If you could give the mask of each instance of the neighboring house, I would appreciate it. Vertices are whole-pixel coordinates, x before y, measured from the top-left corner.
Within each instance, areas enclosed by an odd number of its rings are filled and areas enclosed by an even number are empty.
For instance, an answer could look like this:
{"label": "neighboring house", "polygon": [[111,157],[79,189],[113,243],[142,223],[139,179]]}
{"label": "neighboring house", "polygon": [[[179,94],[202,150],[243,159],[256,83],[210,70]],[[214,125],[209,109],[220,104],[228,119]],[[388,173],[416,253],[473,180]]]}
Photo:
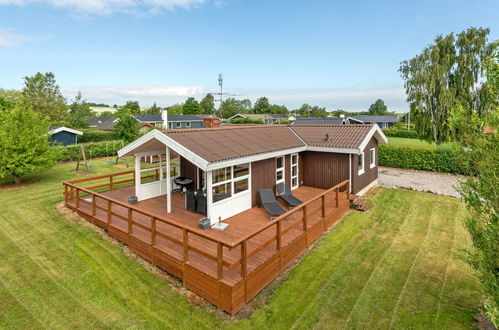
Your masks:
{"label": "neighboring house", "polygon": [[89,128],[95,128],[98,126],[111,119],[117,119],[114,117],[92,117],[91,119],[90,117],[88,124]]}
{"label": "neighboring house", "polygon": [[265,124],[275,124],[281,121],[286,120],[294,120],[294,116],[289,116],[285,114],[237,114],[227,119],[227,121],[230,121],[234,119],[243,118],[259,119],[263,120]]}
{"label": "neighboring house", "polygon": [[342,117],[297,117],[293,123],[295,125],[320,125],[341,124],[347,124],[349,123],[348,118]]}
{"label": "neighboring house", "polygon": [[[166,128],[171,129],[177,129],[200,128],[204,127],[203,124],[203,118],[208,116],[206,115],[187,115],[167,114],[167,119]],[[165,123],[163,119],[162,114],[137,114],[132,116],[134,116],[140,124],[148,124],[151,128],[151,126],[159,128],[165,128]],[[100,121],[94,128],[100,130],[114,130],[114,126],[119,119],[112,117],[102,117],[106,119]]]}
{"label": "neighboring house", "polygon": [[68,145],[77,144],[78,142],[78,136],[84,135],[83,134],[83,132],[69,128],[65,127],[54,127],[49,131],[50,137],[50,141],[51,141],[56,144],[65,146]]}
{"label": "neighboring house", "polygon": [[372,124],[376,123],[380,128],[389,128],[393,126],[398,120],[398,116],[396,115],[386,115],[374,116],[364,115],[360,115],[358,116],[354,116],[348,117],[351,124]]}

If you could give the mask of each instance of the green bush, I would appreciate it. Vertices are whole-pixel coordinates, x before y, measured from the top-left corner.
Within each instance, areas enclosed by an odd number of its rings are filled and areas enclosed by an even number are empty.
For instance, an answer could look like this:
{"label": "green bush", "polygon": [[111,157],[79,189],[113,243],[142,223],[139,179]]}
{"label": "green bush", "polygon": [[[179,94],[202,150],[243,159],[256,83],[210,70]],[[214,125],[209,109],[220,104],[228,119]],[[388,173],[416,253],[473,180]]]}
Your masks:
{"label": "green bush", "polygon": [[110,141],[117,140],[118,139],[116,134],[115,131],[106,131],[94,130],[86,129],[88,130],[83,130],[84,134],[83,135],[78,137],[78,141],[81,143],[94,142],[106,141]]}
{"label": "green bush", "polygon": [[387,129],[383,130],[383,133],[388,137],[392,137],[409,138],[418,139],[417,131],[413,130],[410,131],[402,129],[390,128],[392,129]]}
{"label": "green bush", "polygon": [[247,118],[238,118],[228,121],[229,123],[238,124],[263,124],[265,123],[263,119],[246,117]]}
{"label": "green bush", "polygon": [[386,145],[379,146],[379,165],[383,166],[396,167],[410,169],[461,174],[467,175],[472,174],[473,170],[472,164],[471,153],[458,149],[445,146],[432,149],[424,149]]}
{"label": "green bush", "polygon": [[[92,158],[101,157],[112,156],[116,156],[117,152],[122,146],[122,141],[105,141],[105,142],[83,143],[87,160]],[[72,161],[77,160],[80,152],[80,144],[74,144],[76,145],[60,146],[55,146],[52,148],[59,148],[59,161]]]}

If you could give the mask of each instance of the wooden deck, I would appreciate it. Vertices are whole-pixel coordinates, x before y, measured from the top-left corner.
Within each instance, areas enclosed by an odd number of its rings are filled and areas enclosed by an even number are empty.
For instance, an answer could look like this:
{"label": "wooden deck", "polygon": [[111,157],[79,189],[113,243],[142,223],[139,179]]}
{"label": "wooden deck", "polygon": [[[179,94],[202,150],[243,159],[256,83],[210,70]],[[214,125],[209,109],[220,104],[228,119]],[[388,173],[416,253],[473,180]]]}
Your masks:
{"label": "wooden deck", "polygon": [[[127,198],[134,193],[134,187],[125,187],[134,179],[116,180],[120,176],[130,176],[132,172],[123,172],[108,176],[96,177],[97,182],[110,181],[84,189],[83,184],[89,183],[92,179],[83,179],[64,183],[66,205],[91,222],[107,230],[109,235],[126,244],[144,258],[182,280],[186,287],[231,314],[235,314],[250,300],[305,251],[306,247],[318,238],[332,225],[349,211],[349,202],[347,194],[348,180],[328,190],[303,186],[292,192],[305,203],[271,221],[263,208],[253,208],[225,220],[229,225],[225,231],[199,229],[197,224],[202,215],[184,210],[184,197],[177,193],[172,196],[172,213],[166,213],[166,196],[157,197],[133,205],[127,204]],[[103,189],[108,190],[98,193],[94,190]]]}

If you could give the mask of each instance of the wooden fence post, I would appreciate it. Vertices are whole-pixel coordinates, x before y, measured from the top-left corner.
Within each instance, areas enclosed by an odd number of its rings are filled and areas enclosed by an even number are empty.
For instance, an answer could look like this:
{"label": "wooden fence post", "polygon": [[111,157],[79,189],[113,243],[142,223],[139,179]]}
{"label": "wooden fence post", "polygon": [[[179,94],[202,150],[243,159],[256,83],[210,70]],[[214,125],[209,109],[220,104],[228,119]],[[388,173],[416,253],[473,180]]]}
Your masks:
{"label": "wooden fence post", "polygon": [[241,276],[244,278],[242,279],[246,279],[247,275],[247,240],[244,240],[241,244]]}
{"label": "wooden fence post", "polygon": [[186,229],[184,227],[183,232],[183,259],[184,263],[188,261],[188,233]]}
{"label": "wooden fence post", "polygon": [[111,204],[111,201],[109,200],[107,200],[107,220],[108,226],[111,222],[112,214]]}
{"label": "wooden fence post", "polygon": [[131,235],[132,233],[132,209],[130,208],[128,208],[128,218],[127,216],[128,224],[128,234]]}
{"label": "wooden fence post", "polygon": [[96,198],[94,194],[91,195],[92,199],[92,216],[93,218],[96,214]]}
{"label": "wooden fence post", "polygon": [[322,208],[321,206],[322,214],[322,218],[325,218],[326,217],[325,200],[325,195],[323,195],[322,198]]}
{"label": "wooden fence post", "polygon": [[65,183],[64,186],[64,201],[65,205],[67,205],[68,197],[67,198],[68,191],[68,187]]}
{"label": "wooden fence post", "polygon": [[302,217],[303,225],[303,229],[305,233],[307,230],[307,205],[306,205],[302,208],[303,210],[303,219]]}
{"label": "wooden fence post", "polygon": [[79,192],[80,192],[78,188],[76,190],[76,208],[78,209],[80,205],[80,196]]}
{"label": "wooden fence post", "polygon": [[110,180],[109,185],[109,190],[112,190],[113,188],[113,176],[110,176],[109,179],[110,179],[109,182]]}
{"label": "wooden fence post", "polygon": [[153,216],[151,216],[151,244],[153,248],[156,244],[156,218]]}
{"label": "wooden fence post", "polygon": [[348,180],[346,186],[347,198],[349,201],[350,197],[350,181]]}
{"label": "wooden fence post", "polygon": [[282,223],[281,225],[282,220],[279,220],[276,224],[276,241],[277,251],[280,251],[281,249],[281,243],[282,245],[281,236],[281,231]]}
{"label": "wooden fence post", "polygon": [[336,208],[340,207],[339,206],[339,187],[336,187],[335,191],[336,195],[335,194],[336,204]]}
{"label": "wooden fence post", "polygon": [[222,242],[217,242],[217,279],[220,280],[223,278],[223,247],[221,243]]}

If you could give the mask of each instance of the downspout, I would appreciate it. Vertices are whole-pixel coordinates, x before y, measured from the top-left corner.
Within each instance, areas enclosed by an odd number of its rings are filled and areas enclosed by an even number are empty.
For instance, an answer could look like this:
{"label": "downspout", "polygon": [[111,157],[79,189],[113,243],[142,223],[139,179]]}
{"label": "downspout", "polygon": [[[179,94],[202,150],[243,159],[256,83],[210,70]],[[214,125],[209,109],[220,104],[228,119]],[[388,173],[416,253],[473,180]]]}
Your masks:
{"label": "downspout", "polygon": [[352,193],[352,155],[350,152],[349,157],[349,192]]}

